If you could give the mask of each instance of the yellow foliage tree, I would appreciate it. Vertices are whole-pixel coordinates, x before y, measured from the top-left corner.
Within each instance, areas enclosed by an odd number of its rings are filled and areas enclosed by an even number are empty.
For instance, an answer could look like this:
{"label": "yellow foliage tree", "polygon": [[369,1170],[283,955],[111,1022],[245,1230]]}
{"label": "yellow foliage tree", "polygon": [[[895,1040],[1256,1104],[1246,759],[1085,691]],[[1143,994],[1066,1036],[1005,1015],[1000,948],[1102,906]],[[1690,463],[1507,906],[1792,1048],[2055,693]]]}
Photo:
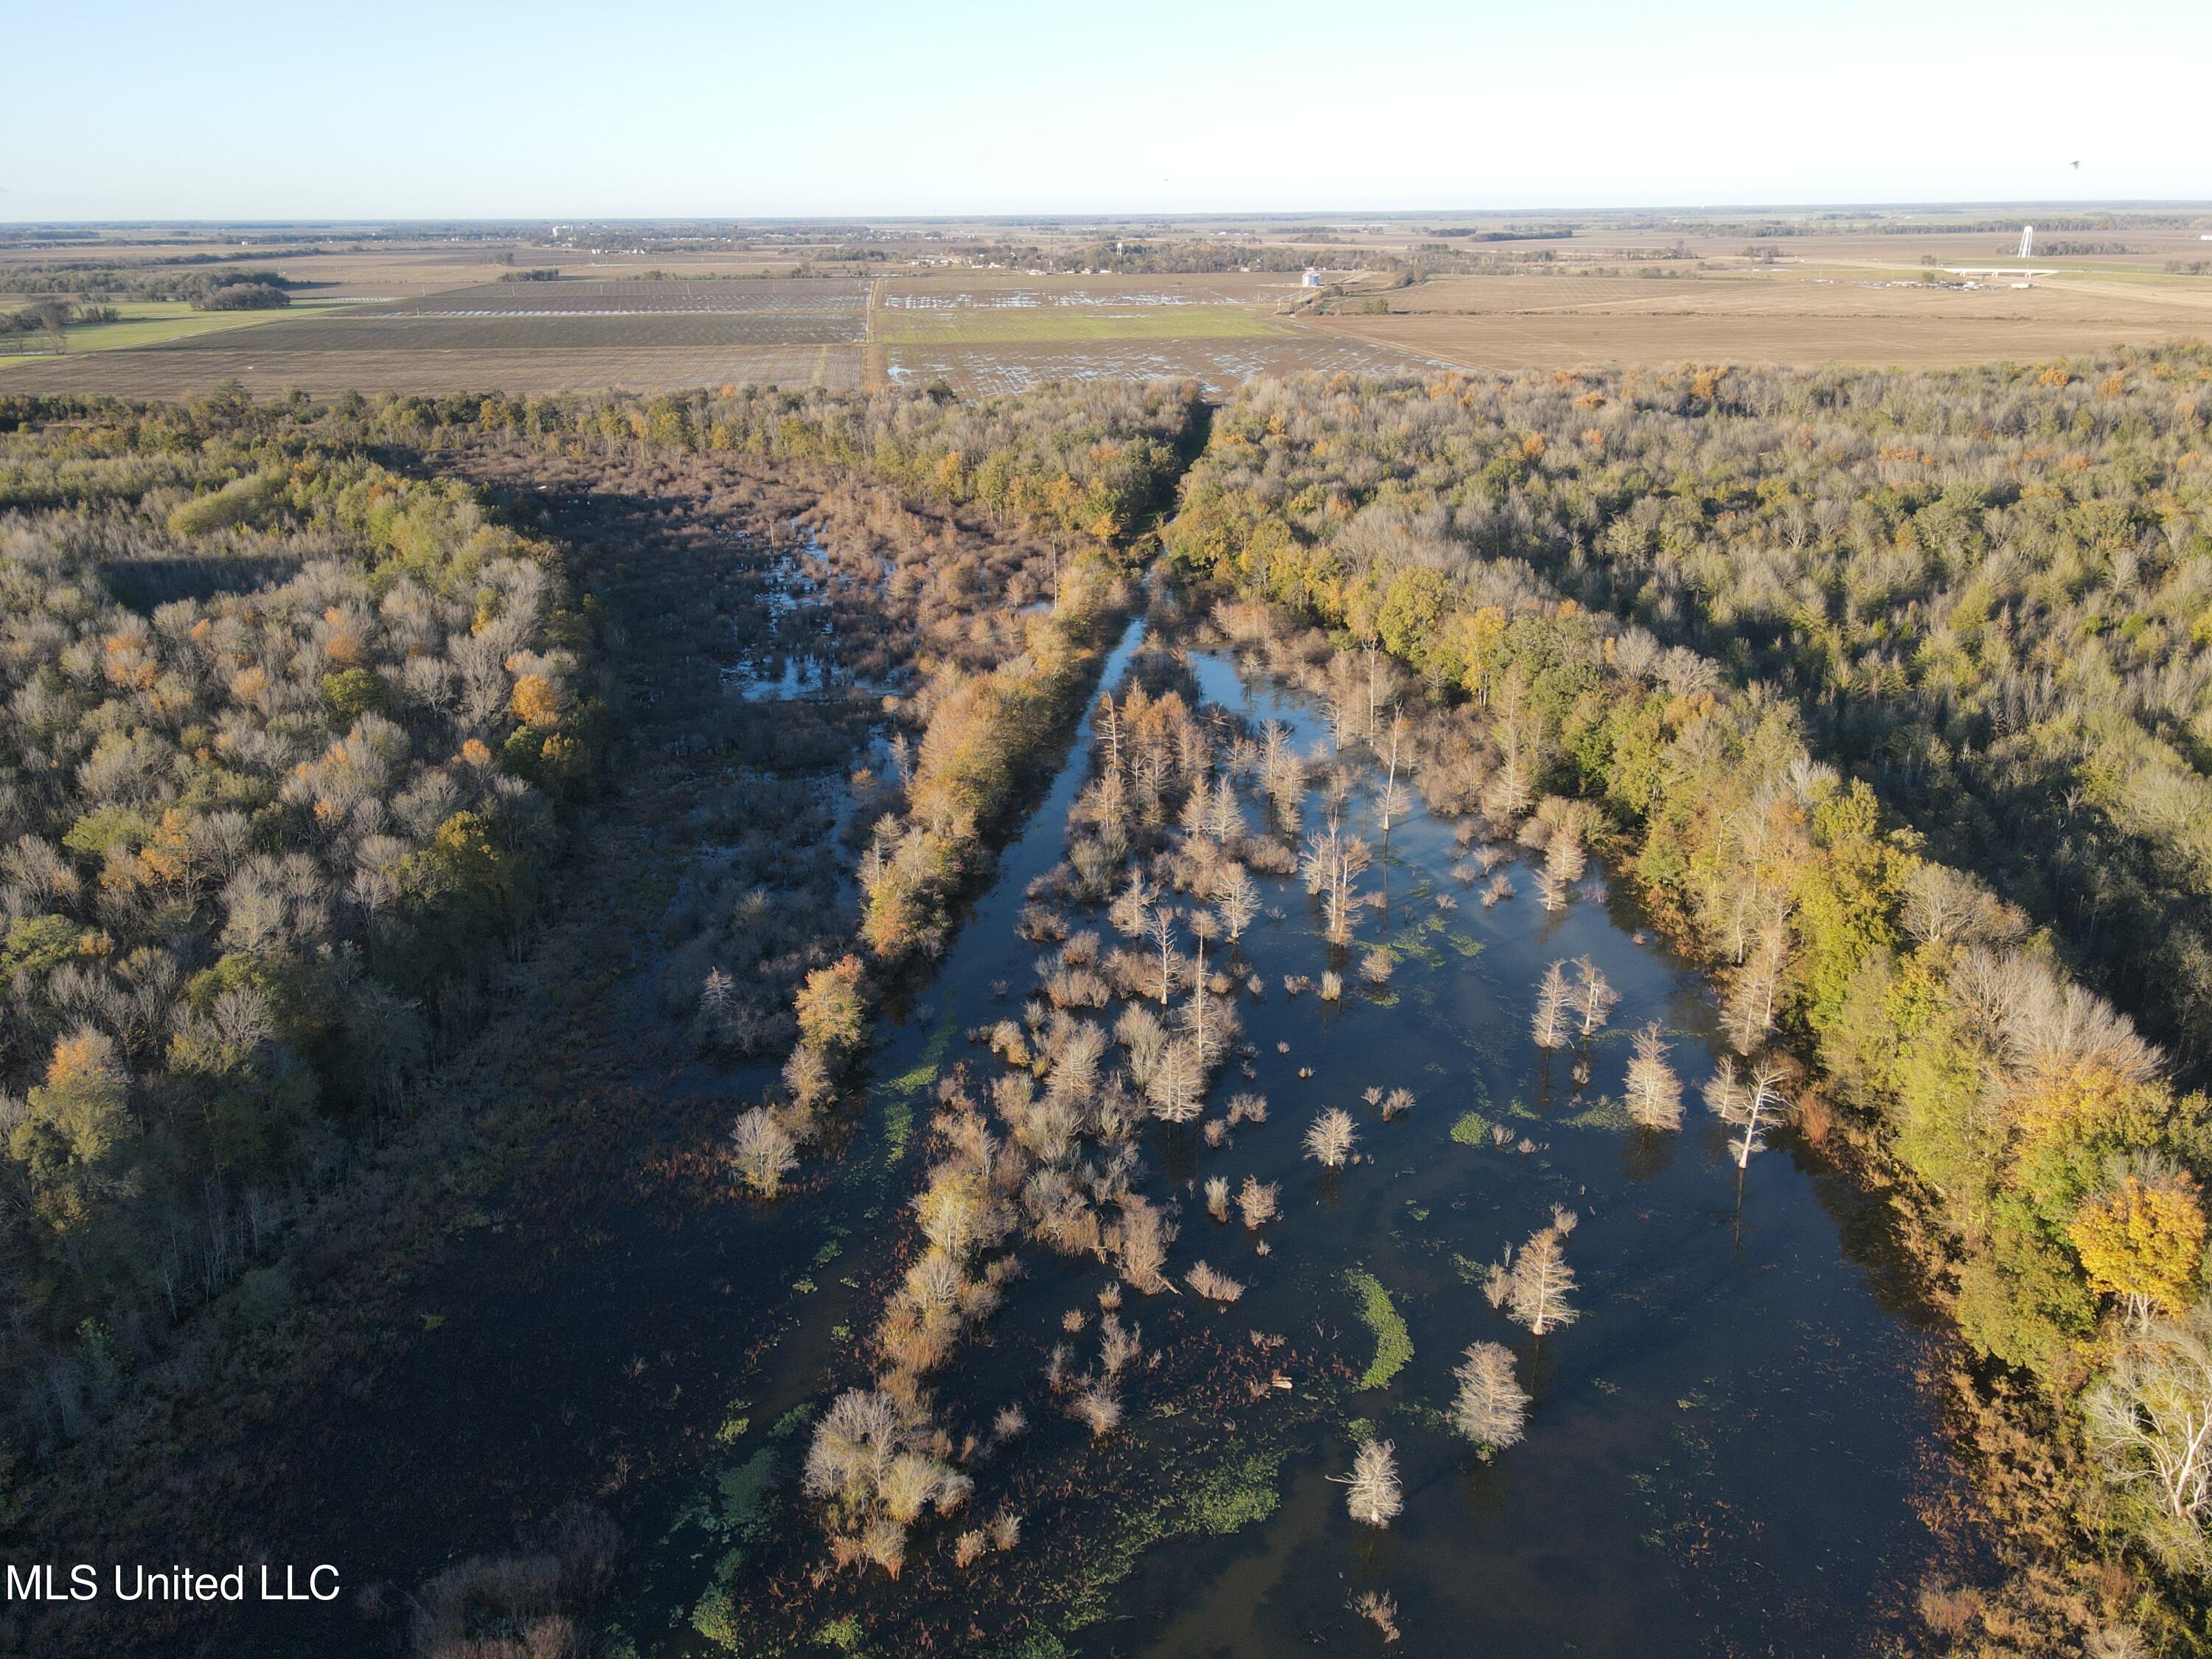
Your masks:
{"label": "yellow foliage tree", "polygon": [[805,1044],[830,1054],[850,1052],[866,1041],[868,1013],[860,985],[864,968],[858,957],[848,955],[832,965],[814,970],[795,998],[795,1012]]}
{"label": "yellow foliage tree", "polygon": [[2146,1322],[2153,1306],[2176,1316],[2193,1303],[2208,1228],[2197,1184],[2187,1174],[2177,1172],[2131,1173],[2080,1209],[2068,1231],[2094,1289],[2119,1297],[2139,1323]]}

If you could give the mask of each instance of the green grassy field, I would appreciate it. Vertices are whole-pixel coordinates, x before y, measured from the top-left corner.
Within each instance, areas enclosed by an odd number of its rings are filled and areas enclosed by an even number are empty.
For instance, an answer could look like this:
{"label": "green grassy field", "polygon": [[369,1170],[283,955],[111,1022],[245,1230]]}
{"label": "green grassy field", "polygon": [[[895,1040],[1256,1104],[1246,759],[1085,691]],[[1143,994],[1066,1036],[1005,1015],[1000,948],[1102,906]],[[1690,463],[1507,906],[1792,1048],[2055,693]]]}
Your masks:
{"label": "green grassy field", "polygon": [[1147,339],[1212,339],[1274,335],[1285,332],[1285,326],[1243,306],[1198,304],[1133,307],[1125,309],[1082,305],[948,307],[944,308],[884,308],[875,314],[875,338],[885,344],[1106,341]]}
{"label": "green grassy field", "polygon": [[[166,343],[197,335],[281,321],[299,316],[325,314],[359,304],[353,300],[305,300],[281,310],[216,312],[194,310],[187,301],[125,301],[116,304],[119,319],[112,323],[78,325],[64,331],[67,356]],[[18,356],[0,356],[0,370],[15,362],[40,361],[51,353]]]}

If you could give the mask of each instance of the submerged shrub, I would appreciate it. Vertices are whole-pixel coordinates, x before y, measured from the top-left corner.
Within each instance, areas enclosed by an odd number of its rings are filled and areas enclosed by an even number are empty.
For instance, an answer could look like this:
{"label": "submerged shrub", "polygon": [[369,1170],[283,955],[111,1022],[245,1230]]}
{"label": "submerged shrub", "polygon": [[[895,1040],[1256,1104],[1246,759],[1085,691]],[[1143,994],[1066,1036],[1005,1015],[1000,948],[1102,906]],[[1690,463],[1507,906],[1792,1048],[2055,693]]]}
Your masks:
{"label": "submerged shrub", "polygon": [[1332,1170],[1345,1166],[1358,1139],[1356,1127],[1349,1114],[1340,1109],[1330,1109],[1319,1115],[1310,1127],[1304,1139],[1305,1156]]}

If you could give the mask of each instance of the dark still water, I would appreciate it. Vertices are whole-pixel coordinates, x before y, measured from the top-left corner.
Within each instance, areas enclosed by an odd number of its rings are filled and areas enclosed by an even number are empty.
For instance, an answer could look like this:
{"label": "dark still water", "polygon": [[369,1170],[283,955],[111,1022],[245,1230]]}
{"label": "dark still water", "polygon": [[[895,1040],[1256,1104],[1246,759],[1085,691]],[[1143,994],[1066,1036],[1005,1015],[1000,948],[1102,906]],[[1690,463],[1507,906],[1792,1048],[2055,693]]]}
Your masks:
{"label": "dark still water", "polygon": [[[1388,1388],[1352,1394],[1346,1413],[1396,1445],[1405,1511],[1382,1532],[1354,1524],[1330,1475],[1348,1473],[1356,1446],[1348,1426],[1298,1461],[1274,1517],[1231,1538],[1159,1551],[1125,1589],[1121,1619],[1090,1633],[1097,1653],[1258,1656],[1335,1643],[1380,1648],[1346,1604],[1366,1589],[1395,1597],[1403,1654],[1850,1654],[1882,1646],[1883,1626],[1908,1601],[1932,1545],[1915,1505],[1946,1474],[1932,1409],[1915,1376],[1930,1344],[1842,1238],[1876,1231],[1856,1189],[1794,1161],[1787,1136],[1741,1171],[1698,1089],[1723,1052],[1697,976],[1656,941],[1634,943],[1637,918],[1620,897],[1581,896],[1558,915],[1541,908],[1526,860],[1504,865],[1519,894],[1487,909],[1449,872],[1461,854],[1449,827],[1415,809],[1367,883],[1390,894],[1359,933],[1402,947],[1382,998],[1349,989],[1341,1006],[1283,995],[1284,974],[1320,975],[1332,962],[1310,901],[1295,879],[1271,891],[1272,917],[1245,944],[1267,988],[1243,1012],[1272,1120],[1225,1151],[1193,1150],[1198,1174],[1280,1181],[1287,1214],[1265,1260],[1190,1203],[1178,1246],[1255,1285],[1224,1317],[1273,1329],[1324,1322],[1364,1358],[1368,1340],[1343,1272],[1371,1271],[1407,1323],[1415,1356]],[[1579,1212],[1565,1252],[1578,1278],[1576,1322],[1536,1339],[1488,1304],[1480,1270],[1547,1224],[1555,1204]],[[1507,1343],[1533,1401],[1525,1441],[1483,1462],[1448,1426],[1455,1364],[1473,1341]],[[1530,1036],[1535,985],[1550,962],[1589,957],[1621,995],[1577,1085],[1572,1050],[1547,1055]],[[1672,1133],[1620,1127],[1619,1101],[1633,1030],[1657,1019],[1685,1085],[1684,1127]],[[1314,709],[1265,683],[1243,681],[1224,653],[1193,653],[1189,663],[1209,703],[1295,727],[1301,749],[1326,739]],[[1301,1158],[1299,1139],[1315,1111],[1351,1109],[1369,1161],[1331,1177]],[[1369,1087],[1413,1089],[1417,1106],[1387,1124],[1361,1098]]]}
{"label": "dark still water", "polygon": [[[851,1571],[820,1577],[775,1628],[751,1617],[822,1559],[812,1516],[795,1490],[805,1437],[770,1432],[869,1380],[865,1342],[891,1242],[911,1232],[931,1080],[964,1059],[980,1094],[1003,1067],[965,1035],[1019,1012],[1044,955],[1015,932],[1030,885],[1065,856],[1068,811],[1088,771],[1088,720],[1074,753],[969,918],[933,985],[885,1033],[868,1121],[836,1174],[835,1263],[810,1279],[806,1309],[753,1371],[727,1450],[665,1488],[669,1511],[729,1514],[732,1492],[766,1490],[758,1527],[678,1520],[637,1565],[623,1623],[639,1653],[774,1650],[796,1635],[851,1652],[891,1653],[889,1632],[927,1604],[955,1650],[999,1575],[1075,1569],[1085,1594],[1023,1615],[1006,1654],[1255,1659],[1304,1651],[1413,1655],[1851,1655],[1890,1650],[1938,1544],[1918,1517],[1953,1478],[1921,1374],[1936,1344],[1885,1282],[1878,1212],[1784,1133],[1741,1172],[1698,1089],[1721,1054],[1703,987],[1603,885],[1597,864],[1565,912],[1547,914],[1525,856],[1499,865],[1520,891],[1490,908],[1455,874],[1455,830],[1414,807],[1362,884],[1388,900],[1363,912],[1349,957],[1326,944],[1317,908],[1297,878],[1261,878],[1268,911],[1223,965],[1264,987],[1239,999],[1253,1077],[1233,1058],[1215,1083],[1206,1115],[1243,1091],[1265,1096],[1269,1115],[1212,1147],[1194,1126],[1148,1127],[1141,1191],[1176,1208],[1170,1275],[1202,1259],[1249,1286],[1226,1309],[1189,1294],[1126,1297],[1120,1312],[1154,1352],[1286,1337],[1290,1387],[1216,1419],[1139,1366],[1129,1379],[1110,1480],[1042,1375],[1054,1345],[1094,1353],[1107,1266],[1027,1246],[1000,1310],[931,1379],[939,1421],[977,1425],[1009,1403],[1028,1413],[1020,1480],[1060,1493],[1056,1528],[964,1574],[949,1562],[952,1535],[1008,1502],[1018,1480],[1004,1461],[976,1463],[973,1516],[918,1528],[902,1581]],[[1255,1421],[1285,1425],[1273,1484],[1237,1528],[1133,1547],[1134,1569],[1085,1576],[1159,1491],[1236,1462],[1255,1441]],[[1133,668],[1250,721],[1281,720],[1303,753],[1328,744],[1315,708],[1214,652],[1169,662],[1133,628],[1105,668],[1109,686]],[[1573,1212],[1574,1322],[1537,1339],[1490,1304],[1486,1268],[1553,1218],[1554,1206]],[[1486,1461],[1449,1427],[1455,1367],[1473,1342],[1505,1343],[1532,1401],[1525,1440]],[[1530,1036],[1535,984],[1551,962],[1587,957],[1621,996],[1575,1080],[1579,1048],[1547,1055]],[[1633,1031],[1656,1019],[1686,1089],[1679,1132],[1632,1129],[1618,1105]],[[1384,1531],[1354,1524],[1340,1484],[1365,1437],[1395,1443],[1405,1505]],[[1371,1274],[1411,1336],[1412,1358],[1384,1387],[1358,1386],[1377,1349],[1349,1275]],[[1259,1234],[1208,1218],[1204,1181],[1279,1182],[1284,1215]],[[1333,1175],[1301,1156],[1307,1125],[1330,1107],[1358,1121],[1359,1159]],[[1343,821],[1382,853],[1365,762]],[[1393,1648],[1349,1604],[1370,1591],[1392,1597],[1401,1639]],[[1283,984],[1334,967],[1351,981],[1341,1004]],[[1377,944],[1396,958],[1387,985],[1364,985],[1357,964]],[[1386,1122],[1366,1094],[1402,1087],[1417,1103]],[[726,1595],[735,1628],[693,1613],[703,1596]],[[1305,803],[1309,833],[1326,811],[1318,790]]]}

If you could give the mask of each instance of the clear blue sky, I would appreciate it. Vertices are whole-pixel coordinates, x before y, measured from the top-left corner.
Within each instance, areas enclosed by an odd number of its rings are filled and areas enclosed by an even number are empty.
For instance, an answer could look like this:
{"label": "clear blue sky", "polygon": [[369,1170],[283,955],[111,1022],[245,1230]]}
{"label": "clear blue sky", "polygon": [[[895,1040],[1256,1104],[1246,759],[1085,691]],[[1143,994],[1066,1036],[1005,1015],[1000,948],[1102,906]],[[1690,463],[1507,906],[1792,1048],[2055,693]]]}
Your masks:
{"label": "clear blue sky", "polygon": [[2212,67],[2212,2],[1765,1],[1259,4],[1237,0],[719,3],[260,3],[20,5],[8,12],[0,219],[741,216],[1637,205],[2212,197],[2212,142],[2202,120]]}

